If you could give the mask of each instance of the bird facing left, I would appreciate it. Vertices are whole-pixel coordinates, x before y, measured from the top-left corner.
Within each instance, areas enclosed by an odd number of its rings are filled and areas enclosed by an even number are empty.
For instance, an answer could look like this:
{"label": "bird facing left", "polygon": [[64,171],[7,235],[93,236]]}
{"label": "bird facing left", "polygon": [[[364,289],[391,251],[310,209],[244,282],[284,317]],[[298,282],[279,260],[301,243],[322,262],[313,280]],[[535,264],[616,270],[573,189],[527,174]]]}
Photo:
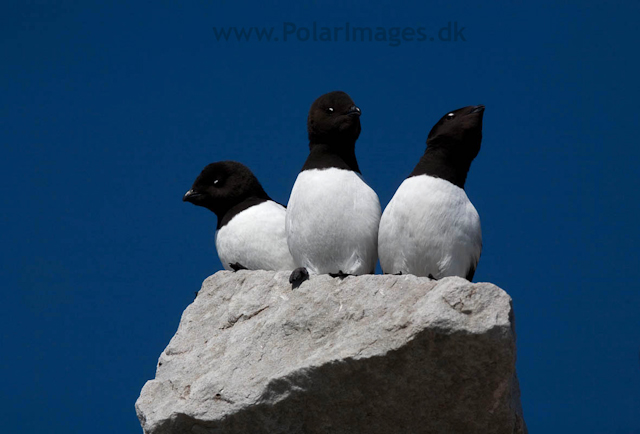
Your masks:
{"label": "bird facing left", "polygon": [[183,196],[183,201],[206,208],[217,215],[217,223],[215,239],[216,250],[224,268],[236,271],[240,269],[257,270],[292,270],[296,267],[288,249],[285,227],[286,208],[269,197],[251,170],[239,162],[231,161],[222,161],[207,165],[193,183],[192,188]]}

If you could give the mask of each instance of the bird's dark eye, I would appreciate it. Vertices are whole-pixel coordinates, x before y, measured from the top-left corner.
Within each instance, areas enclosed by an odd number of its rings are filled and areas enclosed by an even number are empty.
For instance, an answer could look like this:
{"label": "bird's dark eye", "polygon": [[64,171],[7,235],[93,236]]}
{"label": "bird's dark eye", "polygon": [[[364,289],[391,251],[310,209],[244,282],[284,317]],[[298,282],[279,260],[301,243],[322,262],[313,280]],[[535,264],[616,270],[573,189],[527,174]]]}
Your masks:
{"label": "bird's dark eye", "polygon": [[327,107],[327,111],[328,113],[332,113],[334,112],[334,108],[333,107],[329,107],[328,109]]}

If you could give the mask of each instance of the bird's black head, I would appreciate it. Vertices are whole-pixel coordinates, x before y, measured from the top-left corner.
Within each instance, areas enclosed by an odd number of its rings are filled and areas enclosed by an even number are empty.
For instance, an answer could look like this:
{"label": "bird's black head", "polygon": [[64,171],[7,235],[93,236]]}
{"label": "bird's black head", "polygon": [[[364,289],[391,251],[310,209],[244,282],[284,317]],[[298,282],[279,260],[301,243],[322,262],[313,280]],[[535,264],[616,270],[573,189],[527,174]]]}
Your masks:
{"label": "bird's black head", "polygon": [[215,213],[220,219],[228,210],[246,200],[254,198],[265,199],[270,199],[250,169],[240,163],[233,161],[222,161],[207,165],[196,179],[191,189],[184,195],[183,200],[208,209]]}
{"label": "bird's black head", "polygon": [[310,143],[337,144],[348,142],[355,143],[361,131],[360,120],[361,112],[347,93],[340,91],[334,91],[323,95],[315,100],[310,109],[308,117],[308,132]]}
{"label": "bird's black head", "polygon": [[469,106],[452,111],[443,116],[434,126],[429,133],[427,140],[427,147],[433,149],[441,149],[445,150],[453,156],[465,160],[472,161],[477,155],[480,149],[482,137],[482,127],[484,108],[483,104],[476,106]]}

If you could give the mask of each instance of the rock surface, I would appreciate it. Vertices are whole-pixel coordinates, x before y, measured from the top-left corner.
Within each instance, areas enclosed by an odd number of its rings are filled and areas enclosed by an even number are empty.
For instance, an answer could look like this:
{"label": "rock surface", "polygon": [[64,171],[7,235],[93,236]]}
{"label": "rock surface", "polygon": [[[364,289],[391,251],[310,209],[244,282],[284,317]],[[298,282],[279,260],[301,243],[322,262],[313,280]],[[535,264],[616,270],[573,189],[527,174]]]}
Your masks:
{"label": "rock surface", "polygon": [[206,279],[195,301],[184,311],[178,331],[160,357],[155,380],[147,381],[135,406],[145,434],[214,433],[285,434],[302,433],[360,434],[393,433],[526,433],[515,369],[516,352],[514,323],[510,297],[494,284],[483,283],[473,284],[461,278],[447,278],[437,281],[411,276],[372,275],[340,279],[316,275],[292,292],[287,272],[245,271],[221,271]]}

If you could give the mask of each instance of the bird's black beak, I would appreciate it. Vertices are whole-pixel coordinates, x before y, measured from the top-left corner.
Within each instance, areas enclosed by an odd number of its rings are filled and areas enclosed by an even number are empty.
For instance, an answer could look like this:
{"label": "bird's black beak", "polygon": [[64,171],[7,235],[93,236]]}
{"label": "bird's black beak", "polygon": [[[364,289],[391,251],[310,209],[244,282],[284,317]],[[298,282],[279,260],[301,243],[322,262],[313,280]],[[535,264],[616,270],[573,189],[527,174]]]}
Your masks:
{"label": "bird's black beak", "polygon": [[473,110],[469,113],[481,113],[485,110],[485,106],[483,105],[477,105],[479,106],[475,106]]}
{"label": "bird's black beak", "polygon": [[354,105],[348,110],[347,115],[361,116],[361,109],[358,107]]}
{"label": "bird's black beak", "polygon": [[190,202],[195,204],[203,195],[199,193],[198,193],[191,189],[191,190],[187,191],[183,197],[183,202]]}

